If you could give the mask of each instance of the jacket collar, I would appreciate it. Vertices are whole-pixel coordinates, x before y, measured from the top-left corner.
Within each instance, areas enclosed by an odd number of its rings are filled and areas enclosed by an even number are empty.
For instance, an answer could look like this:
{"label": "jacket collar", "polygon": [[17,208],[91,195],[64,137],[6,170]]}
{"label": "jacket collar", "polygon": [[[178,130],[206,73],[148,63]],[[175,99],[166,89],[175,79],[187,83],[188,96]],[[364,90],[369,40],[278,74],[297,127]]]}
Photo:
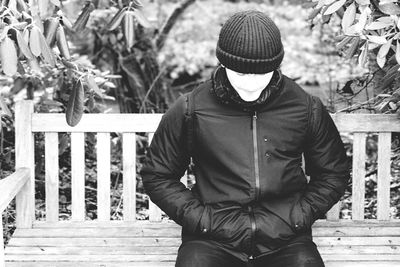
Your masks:
{"label": "jacket collar", "polygon": [[250,112],[258,109],[268,101],[273,95],[279,91],[282,86],[283,79],[282,74],[280,69],[275,70],[268,85],[264,88],[257,100],[251,101],[244,101],[230,83],[228,78],[226,74],[225,68],[220,65],[212,72],[212,86],[210,89],[211,93],[217,98],[219,102],[242,109],[244,111]]}

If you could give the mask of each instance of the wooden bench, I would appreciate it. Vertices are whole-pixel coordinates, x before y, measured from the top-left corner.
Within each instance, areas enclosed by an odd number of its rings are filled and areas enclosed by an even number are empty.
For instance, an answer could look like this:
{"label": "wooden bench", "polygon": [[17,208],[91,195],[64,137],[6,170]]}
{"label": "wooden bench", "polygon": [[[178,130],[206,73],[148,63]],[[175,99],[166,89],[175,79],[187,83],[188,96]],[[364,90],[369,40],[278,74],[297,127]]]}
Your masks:
{"label": "wooden bench", "polygon": [[[163,114],[84,114],[79,124],[71,128],[65,123],[65,114],[33,114],[33,101],[25,100],[16,103],[16,173],[0,181],[0,212],[4,210],[12,199],[16,196],[16,230],[4,251],[1,239],[0,266],[108,266],[173,266],[180,240],[180,226],[171,221],[161,221],[161,211],[150,202],[150,221],[135,221],[136,198],[136,145],[135,132],[149,132],[150,139]],[[400,220],[391,218],[389,213],[390,199],[390,164],[391,132],[400,132],[400,125],[395,115],[338,114],[332,116],[340,132],[354,132],[352,196],[352,219],[339,219],[341,201],[327,213],[327,219],[319,219],[313,226],[314,241],[318,246],[327,267],[366,266],[400,266]],[[71,157],[72,217],[71,221],[59,221],[58,169],[58,132],[71,132]],[[122,132],[123,156],[123,221],[110,220],[110,132]],[[97,178],[98,220],[85,221],[85,179],[84,132],[97,132]],[[378,154],[377,195],[377,219],[364,219],[366,139],[367,132],[377,132],[379,136]],[[34,132],[45,132],[45,155],[46,221],[35,221],[34,172]]]}

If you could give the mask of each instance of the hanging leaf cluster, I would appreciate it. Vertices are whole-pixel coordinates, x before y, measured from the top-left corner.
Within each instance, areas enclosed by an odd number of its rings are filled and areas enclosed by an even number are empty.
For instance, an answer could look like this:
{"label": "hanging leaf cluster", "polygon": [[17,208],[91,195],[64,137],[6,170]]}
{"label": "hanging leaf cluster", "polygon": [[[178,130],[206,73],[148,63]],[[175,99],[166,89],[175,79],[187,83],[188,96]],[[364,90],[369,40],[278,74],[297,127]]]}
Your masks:
{"label": "hanging leaf cluster", "polygon": [[312,20],[320,18],[323,24],[329,22],[332,15],[337,15],[341,20],[342,35],[338,37],[337,50],[343,50],[346,58],[350,59],[356,56],[361,67],[367,67],[369,52],[376,54],[376,62],[381,69],[385,67],[391,55],[400,65],[400,22],[399,18],[400,12],[400,7],[398,1],[393,0],[314,0],[306,5],[313,8],[313,10],[308,18]]}
{"label": "hanging leaf cluster", "polygon": [[151,24],[143,14],[141,10],[143,6],[138,0],[133,0],[135,1],[131,1],[130,5],[123,8],[118,11],[108,24],[107,27],[108,31],[113,31],[121,25],[122,27],[127,49],[130,49],[134,45],[135,41],[135,20],[141,25],[146,28],[151,27]]}

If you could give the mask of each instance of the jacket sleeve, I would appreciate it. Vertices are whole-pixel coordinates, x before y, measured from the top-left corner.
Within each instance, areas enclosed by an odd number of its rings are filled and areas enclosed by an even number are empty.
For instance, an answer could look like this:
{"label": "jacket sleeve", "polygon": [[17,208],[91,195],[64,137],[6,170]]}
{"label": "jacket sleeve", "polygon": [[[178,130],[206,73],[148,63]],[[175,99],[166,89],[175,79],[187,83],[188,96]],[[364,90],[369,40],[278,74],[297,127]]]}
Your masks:
{"label": "jacket sleeve", "polygon": [[173,220],[184,228],[189,232],[195,232],[199,221],[204,209],[204,205],[195,196],[180,180],[188,166],[190,158],[186,147],[185,114],[185,98],[182,94],[169,109],[163,115],[159,125],[155,132],[152,140],[145,157],[144,163],[140,171],[144,188],[151,200]]}
{"label": "jacket sleeve", "polygon": [[318,97],[312,97],[312,109],[309,128],[309,132],[304,153],[306,174],[310,176],[310,180],[300,201],[301,207],[306,218],[306,224],[309,228],[315,220],[322,218],[327,211],[336,203],[337,203],[344,194],[350,175],[350,166],[342,140],[336,126],[324,105]]}

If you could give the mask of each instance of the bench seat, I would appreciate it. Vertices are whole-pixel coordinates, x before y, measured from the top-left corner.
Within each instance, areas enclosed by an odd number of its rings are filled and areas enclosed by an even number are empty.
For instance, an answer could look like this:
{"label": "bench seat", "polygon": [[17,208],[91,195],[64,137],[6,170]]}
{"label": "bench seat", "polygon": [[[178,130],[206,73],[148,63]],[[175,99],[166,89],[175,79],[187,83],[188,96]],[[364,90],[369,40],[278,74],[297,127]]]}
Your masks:
{"label": "bench seat", "polygon": [[[17,228],[5,250],[6,267],[27,266],[122,266],[148,267],[153,266],[174,266],[177,250],[181,242],[180,235],[181,227],[172,221],[167,220],[160,222],[139,221],[135,222],[114,221],[106,222],[89,221],[81,222],[56,222],[52,223],[36,221],[31,229],[25,229]],[[317,245],[327,267],[384,266],[396,267],[400,266],[400,233],[399,220],[383,222],[371,220],[361,222],[346,220],[333,221],[319,220],[313,226],[313,240]]]}

